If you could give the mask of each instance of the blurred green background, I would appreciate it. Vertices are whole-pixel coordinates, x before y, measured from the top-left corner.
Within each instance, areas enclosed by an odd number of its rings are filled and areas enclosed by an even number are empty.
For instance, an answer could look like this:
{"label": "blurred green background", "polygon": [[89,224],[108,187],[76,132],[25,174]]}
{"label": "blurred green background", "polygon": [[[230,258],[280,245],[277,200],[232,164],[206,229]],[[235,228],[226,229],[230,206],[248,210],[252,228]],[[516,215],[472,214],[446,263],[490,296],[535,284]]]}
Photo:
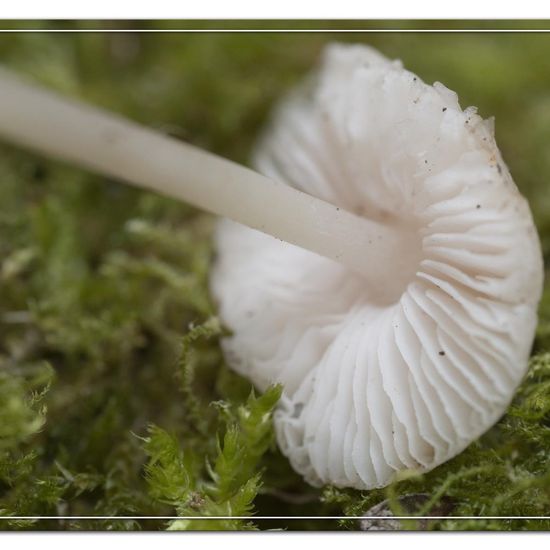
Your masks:
{"label": "blurred green background", "polygon": [[[530,373],[508,415],[480,441],[452,461],[425,476],[401,480],[388,489],[362,493],[331,488],[313,489],[301,481],[274,447],[269,426],[254,434],[243,420],[243,411],[267,412],[273,403],[246,400],[252,388],[224,366],[217,341],[221,333],[207,289],[212,218],[181,204],[0,144],[0,511],[2,515],[233,515],[245,512],[260,515],[360,515],[381,501],[400,512],[403,495],[422,495],[423,513],[438,511],[445,502],[448,515],[550,515],[550,355],[550,301],[545,292]],[[547,259],[550,246],[550,33],[291,33],[139,32],[1,33],[0,64],[63,93],[103,107],[241,163],[246,163],[274,103],[314,66],[325,44],[334,41],[365,43],[402,62],[428,83],[439,81],[458,93],[463,108],[475,104],[484,118],[495,116],[497,142],[519,188],[529,200]],[[281,528],[290,529],[358,529],[358,522],[321,520],[186,522],[114,519],[103,521],[51,520],[3,520],[0,528],[45,529]],[[505,529],[548,528],[547,521],[441,520],[424,525],[404,522],[403,527],[445,529]],[[177,23],[34,23],[9,25],[36,29],[135,28],[151,31],[178,27]],[[408,29],[438,27],[437,23],[407,22],[392,26]],[[327,28],[361,27],[360,23],[335,22],[322,25]],[[292,23],[282,27],[316,27],[315,23]],[[233,23],[233,27],[259,28],[260,24]]]}

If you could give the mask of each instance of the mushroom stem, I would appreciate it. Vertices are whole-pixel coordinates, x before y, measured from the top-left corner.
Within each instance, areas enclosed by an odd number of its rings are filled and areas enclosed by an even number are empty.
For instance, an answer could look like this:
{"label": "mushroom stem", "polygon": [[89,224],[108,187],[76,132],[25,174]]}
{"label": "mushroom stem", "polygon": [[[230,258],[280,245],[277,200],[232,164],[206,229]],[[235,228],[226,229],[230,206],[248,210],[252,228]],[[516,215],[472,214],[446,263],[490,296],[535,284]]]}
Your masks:
{"label": "mushroom stem", "polygon": [[101,174],[187,202],[196,207],[233,220],[341,263],[365,276],[373,285],[383,287],[387,278],[386,265],[395,266],[395,257],[402,239],[401,232],[392,227],[363,218],[286,185],[278,183],[242,166],[146,128],[119,116],[64,97],[24,82],[2,68],[0,72],[0,136],[23,147],[82,166]]}

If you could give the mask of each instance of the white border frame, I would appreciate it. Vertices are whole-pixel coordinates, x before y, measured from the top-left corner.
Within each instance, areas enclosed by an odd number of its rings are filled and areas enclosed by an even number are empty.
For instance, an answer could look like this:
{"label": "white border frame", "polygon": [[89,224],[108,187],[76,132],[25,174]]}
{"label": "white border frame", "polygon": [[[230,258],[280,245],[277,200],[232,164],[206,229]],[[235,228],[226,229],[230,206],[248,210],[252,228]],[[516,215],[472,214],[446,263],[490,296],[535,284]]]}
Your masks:
{"label": "white border frame", "polygon": [[[122,520],[162,520],[166,521],[175,520],[240,520],[244,521],[275,520],[287,521],[300,520],[372,520],[380,521],[391,520],[507,520],[550,520],[550,516],[0,516],[0,525],[3,519],[8,521],[27,520],[39,521],[54,520],[94,520],[101,521],[117,519]],[[33,33],[75,34],[90,33],[141,33],[145,34],[176,33],[305,33],[369,33],[373,34],[388,33],[448,33],[546,33],[550,33],[550,29],[409,29],[235,29],[223,29],[0,29],[0,34]],[[378,24],[383,21],[368,21]],[[482,23],[483,21],[476,20],[472,23]],[[531,22],[536,25],[536,20]],[[162,20],[156,16],[156,20]],[[272,22],[267,19],[266,23]]]}

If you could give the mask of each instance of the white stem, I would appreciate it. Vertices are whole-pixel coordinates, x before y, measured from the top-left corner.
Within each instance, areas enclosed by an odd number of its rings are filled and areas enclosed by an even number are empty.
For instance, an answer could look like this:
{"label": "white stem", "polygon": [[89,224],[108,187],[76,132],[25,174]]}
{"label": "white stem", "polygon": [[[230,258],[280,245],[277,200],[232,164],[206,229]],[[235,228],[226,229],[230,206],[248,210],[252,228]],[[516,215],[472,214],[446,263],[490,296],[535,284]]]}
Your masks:
{"label": "white stem", "polygon": [[2,69],[0,73],[0,136],[21,146],[79,165],[108,176],[185,201],[199,208],[231,219],[341,263],[362,274],[372,283],[381,283],[388,274],[383,272],[388,259],[395,256],[400,236],[393,228],[362,218],[286,185],[278,183],[242,166],[148,129],[114,114],[60,96],[25,82]]}

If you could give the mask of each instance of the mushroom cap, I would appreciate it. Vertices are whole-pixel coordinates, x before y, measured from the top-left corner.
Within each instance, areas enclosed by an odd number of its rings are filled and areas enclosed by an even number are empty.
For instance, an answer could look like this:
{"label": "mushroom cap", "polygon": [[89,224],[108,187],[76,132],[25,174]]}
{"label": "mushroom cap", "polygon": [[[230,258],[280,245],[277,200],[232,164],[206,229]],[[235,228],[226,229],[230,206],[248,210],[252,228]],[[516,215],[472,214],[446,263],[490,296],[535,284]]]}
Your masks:
{"label": "mushroom cap", "polygon": [[536,310],[542,289],[543,271],[540,245],[527,202],[520,195],[496,146],[491,123],[481,119],[474,108],[460,109],[456,94],[437,82],[432,86],[369,47],[333,44],[326,48],[319,72],[279,107],[272,125],[258,147],[255,167],[267,176],[372,219],[401,226],[404,243],[412,250],[409,280],[393,284],[392,264],[386,267],[389,295],[382,300],[356,273],[335,262],[230,221],[221,219],[216,234],[217,261],[210,281],[222,320],[234,333],[222,342],[228,364],[262,390],[275,381],[285,389],[274,419],[280,449],[309,483],[368,489],[387,485],[398,470],[428,471],[454,456],[494,424],[506,409],[525,372],[536,326]]}

